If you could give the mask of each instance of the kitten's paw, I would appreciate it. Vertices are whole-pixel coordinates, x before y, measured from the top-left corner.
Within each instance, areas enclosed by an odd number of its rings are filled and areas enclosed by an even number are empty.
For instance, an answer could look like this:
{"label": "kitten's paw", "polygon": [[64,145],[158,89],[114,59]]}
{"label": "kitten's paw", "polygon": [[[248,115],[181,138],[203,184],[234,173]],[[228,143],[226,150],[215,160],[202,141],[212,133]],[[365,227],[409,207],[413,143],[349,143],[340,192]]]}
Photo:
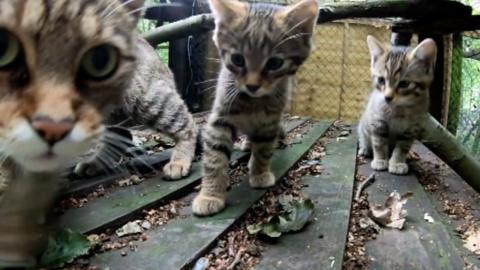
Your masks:
{"label": "kitten's paw", "polygon": [[102,172],[102,168],[99,162],[94,159],[92,160],[84,161],[80,162],[75,166],[74,171],[73,171],[75,175],[82,177],[90,177],[98,175]]}
{"label": "kitten's paw", "polygon": [[256,188],[267,188],[275,185],[275,177],[272,172],[266,172],[259,175],[250,175],[249,179],[249,183],[251,187]]}
{"label": "kitten's paw", "polygon": [[218,213],[219,212],[225,208],[225,200],[226,199],[217,197],[202,195],[204,194],[199,194],[193,201],[192,205],[192,209],[194,214],[200,216],[206,216]]}
{"label": "kitten's paw", "polygon": [[388,169],[389,173],[399,175],[403,175],[408,174],[409,169],[407,164],[405,163],[392,163],[392,161],[389,165]]}
{"label": "kitten's paw", "polygon": [[241,142],[240,149],[241,151],[246,152],[250,151],[251,149],[251,142],[248,140],[244,140]]}
{"label": "kitten's paw", "polygon": [[373,159],[371,163],[371,168],[378,171],[382,171],[387,169],[388,167],[388,161],[386,160]]}
{"label": "kitten's paw", "polygon": [[177,160],[175,161],[171,161],[167,164],[164,166],[163,171],[164,174],[168,179],[175,180],[182,178],[188,175],[190,171],[191,167],[191,162],[189,162],[182,160]]}

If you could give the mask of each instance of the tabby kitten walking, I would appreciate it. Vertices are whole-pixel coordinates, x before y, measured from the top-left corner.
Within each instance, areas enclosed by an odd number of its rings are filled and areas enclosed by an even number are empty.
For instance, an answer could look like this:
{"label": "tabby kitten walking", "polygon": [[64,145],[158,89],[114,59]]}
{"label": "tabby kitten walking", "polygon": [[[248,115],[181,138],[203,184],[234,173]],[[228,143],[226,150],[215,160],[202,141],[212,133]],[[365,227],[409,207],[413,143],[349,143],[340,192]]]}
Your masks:
{"label": "tabby kitten walking", "polygon": [[226,190],[229,184],[228,168],[233,142],[238,134],[246,134],[250,142],[252,151],[249,163],[249,184],[255,188],[266,188],[275,184],[275,178],[270,169],[270,162],[279,132],[282,115],[290,99],[293,83],[293,77],[298,69],[310,54],[312,44],[311,39],[317,16],[318,7],[316,0],[304,0],[294,5],[285,7],[267,4],[250,4],[238,1],[210,0],[210,6],[214,14],[216,27],[214,34],[214,41],[221,55],[222,63],[213,108],[204,132],[203,179],[200,193],[193,202],[193,212],[198,215],[209,215],[221,211],[225,205]]}
{"label": "tabby kitten walking", "polygon": [[[119,120],[130,119],[133,124],[141,124],[156,131],[164,133],[172,137],[176,143],[169,163],[164,166],[163,171],[165,176],[169,179],[180,179],[189,173],[194,156],[198,131],[192,116],[177,90],[172,72],[160,59],[151,45],[147,43],[144,39],[137,35],[134,39],[135,49],[135,56],[137,60],[137,66],[131,84],[126,90],[122,100],[107,121],[109,123],[114,123]],[[107,170],[119,161],[133,143],[124,138],[110,132],[105,135],[100,149],[91,159],[79,163],[74,170],[76,174],[82,176],[90,176],[98,174],[101,170]]]}
{"label": "tabby kitten walking", "polygon": [[434,40],[426,39],[414,48],[397,46],[388,47],[383,45],[372,36],[368,36],[367,41],[371,56],[371,69],[374,89],[371,95],[366,109],[360,121],[359,128],[359,146],[361,155],[371,155],[373,149],[373,160],[370,167],[375,170],[387,170],[393,174],[408,174],[408,169],[406,158],[414,139],[418,137],[422,129],[422,122],[428,114],[429,100],[429,89],[433,79],[437,50]]}

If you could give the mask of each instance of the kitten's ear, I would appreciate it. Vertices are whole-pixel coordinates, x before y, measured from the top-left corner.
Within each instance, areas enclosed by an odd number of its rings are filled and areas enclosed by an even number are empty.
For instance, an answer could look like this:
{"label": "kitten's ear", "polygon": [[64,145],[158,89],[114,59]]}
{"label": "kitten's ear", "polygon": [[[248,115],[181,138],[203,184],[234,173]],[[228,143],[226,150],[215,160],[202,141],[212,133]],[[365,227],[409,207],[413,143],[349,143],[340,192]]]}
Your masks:
{"label": "kitten's ear", "polygon": [[209,5],[214,17],[217,22],[221,22],[230,23],[236,20],[245,16],[247,12],[247,4],[236,0],[209,0]]}
{"label": "kitten's ear", "polygon": [[410,52],[409,57],[410,60],[417,59],[426,63],[431,67],[434,67],[435,65],[437,54],[437,48],[436,44],[434,40],[428,38],[424,40],[419,44]]}
{"label": "kitten's ear", "polygon": [[122,5],[126,6],[130,13],[134,18],[137,22],[143,14],[144,9],[142,9],[142,8],[144,4],[145,0],[120,0],[121,4]]}
{"label": "kitten's ear", "polygon": [[294,27],[298,27],[302,33],[313,33],[313,30],[317,22],[318,14],[318,4],[316,0],[302,0],[295,4],[288,6],[283,10],[276,14],[276,19],[281,22],[289,21],[294,23]]}
{"label": "kitten's ear", "polygon": [[373,67],[375,63],[381,55],[383,55],[386,51],[387,50],[383,44],[374,37],[370,35],[368,35],[367,38],[367,42],[371,57],[371,66]]}

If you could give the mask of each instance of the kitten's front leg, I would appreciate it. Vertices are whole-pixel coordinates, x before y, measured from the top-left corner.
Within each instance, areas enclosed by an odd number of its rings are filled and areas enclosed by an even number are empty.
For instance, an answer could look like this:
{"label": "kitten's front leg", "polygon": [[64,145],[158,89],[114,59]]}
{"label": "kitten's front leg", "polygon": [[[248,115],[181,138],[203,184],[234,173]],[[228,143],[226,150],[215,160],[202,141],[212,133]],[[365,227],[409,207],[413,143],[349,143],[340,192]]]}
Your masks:
{"label": "kitten's front leg", "polygon": [[229,174],[228,176],[229,163],[235,135],[235,127],[224,119],[215,119],[210,121],[205,130],[203,139],[204,141],[204,146],[202,158],[203,176],[201,188],[200,192],[194,200],[192,206],[194,214],[202,216],[214,214],[220,212],[225,206],[226,191],[229,184]]}
{"label": "kitten's front leg", "polygon": [[251,187],[256,188],[265,188],[273,186],[275,183],[275,177],[270,170],[271,157],[272,157],[275,147],[277,140],[275,136],[268,139],[269,140],[256,141],[254,137],[252,140],[252,151],[248,166],[249,168],[249,182]]}
{"label": "kitten's front leg", "polygon": [[388,139],[385,137],[377,135],[372,135],[371,139],[372,141],[373,155],[373,159],[371,163],[371,167],[372,169],[380,171],[385,170],[388,168]]}
{"label": "kitten's front leg", "polygon": [[404,175],[408,173],[409,169],[406,160],[408,152],[413,142],[413,140],[412,139],[404,138],[399,138],[401,139],[397,139],[397,141],[391,157],[389,161],[389,164],[388,171],[392,174]]}

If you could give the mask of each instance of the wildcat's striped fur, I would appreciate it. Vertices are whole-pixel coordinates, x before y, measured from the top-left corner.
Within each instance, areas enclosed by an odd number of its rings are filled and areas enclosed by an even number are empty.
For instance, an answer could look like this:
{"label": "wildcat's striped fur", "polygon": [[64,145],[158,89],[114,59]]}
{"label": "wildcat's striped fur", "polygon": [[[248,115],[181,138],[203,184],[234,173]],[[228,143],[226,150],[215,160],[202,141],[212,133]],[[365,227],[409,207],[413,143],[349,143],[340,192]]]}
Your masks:
{"label": "wildcat's striped fur", "polygon": [[124,91],[129,87],[135,68],[135,46],[134,33],[139,16],[138,10],[143,4],[143,0],[128,1],[124,0],[0,0],[0,153],[2,157],[2,170],[9,172],[7,186],[3,191],[0,203],[0,267],[31,267],[42,243],[46,214],[55,195],[64,170],[73,158],[87,151],[100,139],[105,129],[103,121],[111,112],[112,107],[120,102]]}
{"label": "wildcat's striped fur", "polygon": [[[370,155],[373,149],[373,160],[370,166],[376,170],[387,170],[393,174],[408,174],[408,166],[406,162],[406,157],[414,140],[422,130],[422,122],[428,114],[430,86],[433,80],[437,49],[434,40],[426,39],[414,48],[397,46],[387,47],[370,35],[367,40],[371,56],[371,69],[374,89],[371,94],[367,107],[360,121],[359,128],[360,154],[365,155]],[[391,157],[388,161],[390,150],[394,150]]]}
{"label": "wildcat's striped fur", "polygon": [[263,188],[274,185],[275,179],[270,169],[270,161],[279,132],[282,115],[290,99],[293,83],[293,76],[311,52],[311,38],[317,15],[317,4],[315,0],[304,0],[295,5],[284,7],[266,4],[249,4],[237,1],[209,0],[214,15],[216,26],[214,34],[214,41],[222,58],[222,65],[218,80],[214,105],[203,135],[204,144],[203,163],[203,179],[200,193],[193,202],[193,212],[198,215],[207,215],[217,213],[225,207],[226,190],[229,184],[228,165],[233,143],[238,134],[246,134],[251,143],[252,152],[249,164],[249,182],[252,187]]}
{"label": "wildcat's striped fur", "polygon": [[[198,131],[192,116],[177,91],[172,73],[169,69],[160,59],[152,47],[143,39],[143,38],[136,36],[135,41],[137,64],[132,83],[126,91],[121,104],[114,112],[108,122],[113,123],[119,120],[130,119],[133,124],[141,124],[147,127],[172,136],[176,142],[170,162],[164,168],[164,173],[168,178],[177,179],[185,176],[189,173],[194,156],[197,136]],[[124,154],[130,143],[112,134],[107,134],[100,150],[92,159],[78,164],[74,172],[79,175],[93,175],[104,169],[105,164],[110,165]]]}

